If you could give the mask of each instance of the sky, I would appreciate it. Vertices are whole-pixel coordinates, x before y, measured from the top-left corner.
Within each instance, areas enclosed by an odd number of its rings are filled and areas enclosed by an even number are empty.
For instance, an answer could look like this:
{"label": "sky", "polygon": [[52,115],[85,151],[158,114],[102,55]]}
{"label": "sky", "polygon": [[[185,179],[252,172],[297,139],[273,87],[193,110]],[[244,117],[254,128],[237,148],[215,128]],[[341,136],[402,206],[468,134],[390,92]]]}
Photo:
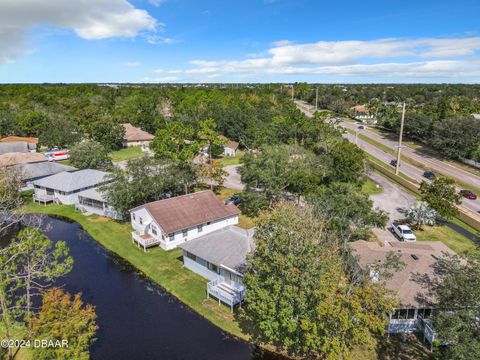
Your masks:
{"label": "sky", "polygon": [[355,0],[318,1],[296,0],[25,0],[0,0],[0,83],[54,83],[127,82],[131,83],[248,82],[375,83],[480,83],[480,0]]}

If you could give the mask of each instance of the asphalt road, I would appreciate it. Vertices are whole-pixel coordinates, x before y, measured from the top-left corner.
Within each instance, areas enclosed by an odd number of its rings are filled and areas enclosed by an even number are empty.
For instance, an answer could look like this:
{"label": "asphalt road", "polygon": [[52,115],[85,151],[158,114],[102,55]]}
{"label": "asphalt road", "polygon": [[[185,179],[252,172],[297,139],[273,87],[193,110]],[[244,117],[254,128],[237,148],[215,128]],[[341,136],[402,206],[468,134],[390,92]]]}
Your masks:
{"label": "asphalt road", "polygon": [[[390,161],[396,157],[375,146],[347,132],[343,136],[350,141],[357,144],[363,150],[374,157],[389,165]],[[401,162],[401,172],[419,183],[426,180],[423,176],[424,170],[415,166],[409,164],[405,162]],[[435,162],[439,162],[443,164],[445,169],[450,169],[451,173],[453,173],[450,168],[456,169],[456,171],[468,174],[468,176],[459,178],[462,182],[471,184],[475,186],[474,177],[480,186],[480,178],[466,171],[456,168],[449,164],[445,164],[435,158]],[[477,214],[480,210],[480,199],[474,200],[469,200],[463,197],[461,206]],[[297,100],[297,106],[309,117],[313,116],[312,110],[313,106]],[[381,136],[367,129],[360,130],[361,135],[362,134],[369,137],[371,133],[378,137],[374,138],[373,135],[370,137],[380,143],[379,139]],[[358,131],[358,125],[344,121],[339,124],[344,127]],[[422,156],[418,156],[414,159],[420,163],[426,164],[424,166],[430,167],[431,160],[424,160]],[[402,154],[407,154],[407,149],[413,152],[414,150],[406,147],[402,149]],[[442,170],[442,173],[448,174],[447,172]]]}

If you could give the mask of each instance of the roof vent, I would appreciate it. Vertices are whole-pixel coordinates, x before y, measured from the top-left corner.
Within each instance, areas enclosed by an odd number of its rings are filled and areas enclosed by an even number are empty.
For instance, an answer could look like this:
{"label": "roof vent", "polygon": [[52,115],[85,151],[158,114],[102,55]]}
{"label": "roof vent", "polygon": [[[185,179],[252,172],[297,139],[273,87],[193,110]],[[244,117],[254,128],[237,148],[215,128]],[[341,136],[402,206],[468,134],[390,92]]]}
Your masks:
{"label": "roof vent", "polygon": [[411,256],[415,261],[419,260],[419,257],[415,254],[411,254]]}

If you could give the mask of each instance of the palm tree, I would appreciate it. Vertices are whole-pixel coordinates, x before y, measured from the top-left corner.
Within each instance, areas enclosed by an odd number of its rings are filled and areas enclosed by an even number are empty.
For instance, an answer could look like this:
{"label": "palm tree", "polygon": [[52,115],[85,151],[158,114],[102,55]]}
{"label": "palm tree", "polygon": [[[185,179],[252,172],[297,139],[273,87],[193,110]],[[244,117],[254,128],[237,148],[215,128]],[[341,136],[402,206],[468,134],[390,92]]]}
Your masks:
{"label": "palm tree", "polygon": [[424,201],[418,201],[415,205],[411,207],[406,209],[405,214],[406,218],[413,224],[416,229],[422,230],[422,225],[427,225],[431,226],[435,225],[436,221],[436,211],[430,207],[428,203]]}

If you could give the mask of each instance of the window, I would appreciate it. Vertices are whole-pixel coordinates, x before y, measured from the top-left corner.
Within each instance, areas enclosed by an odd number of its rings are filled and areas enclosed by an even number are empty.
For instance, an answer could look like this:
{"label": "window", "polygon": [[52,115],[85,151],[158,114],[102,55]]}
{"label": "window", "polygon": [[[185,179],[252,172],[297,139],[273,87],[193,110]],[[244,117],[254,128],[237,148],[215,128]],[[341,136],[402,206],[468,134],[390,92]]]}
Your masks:
{"label": "window", "polygon": [[208,262],[207,265],[208,269],[216,273],[218,273],[218,269],[217,265],[213,264]]}
{"label": "window", "polygon": [[191,259],[195,261],[196,261],[196,255],[193,254],[189,252],[186,252],[186,256]]}
{"label": "window", "polygon": [[166,235],[162,234],[162,240],[165,240],[165,236]]}
{"label": "window", "polygon": [[198,225],[197,227],[197,231],[200,232],[204,231],[203,230],[203,225]]}
{"label": "window", "polygon": [[136,219],[135,213],[132,213],[132,218],[134,222]]}
{"label": "window", "polygon": [[188,235],[188,229],[184,229],[182,232],[183,237],[187,237]]}
{"label": "window", "polygon": [[151,229],[152,234],[155,234],[153,235],[157,236],[157,230],[155,226],[152,226]]}
{"label": "window", "polygon": [[207,225],[210,225],[211,223],[212,222],[207,222],[206,226]]}
{"label": "window", "polygon": [[139,217],[139,222],[142,226],[143,223],[143,221],[142,217]]}
{"label": "window", "polygon": [[174,241],[175,235],[172,233],[173,234],[169,234],[169,241]]}

